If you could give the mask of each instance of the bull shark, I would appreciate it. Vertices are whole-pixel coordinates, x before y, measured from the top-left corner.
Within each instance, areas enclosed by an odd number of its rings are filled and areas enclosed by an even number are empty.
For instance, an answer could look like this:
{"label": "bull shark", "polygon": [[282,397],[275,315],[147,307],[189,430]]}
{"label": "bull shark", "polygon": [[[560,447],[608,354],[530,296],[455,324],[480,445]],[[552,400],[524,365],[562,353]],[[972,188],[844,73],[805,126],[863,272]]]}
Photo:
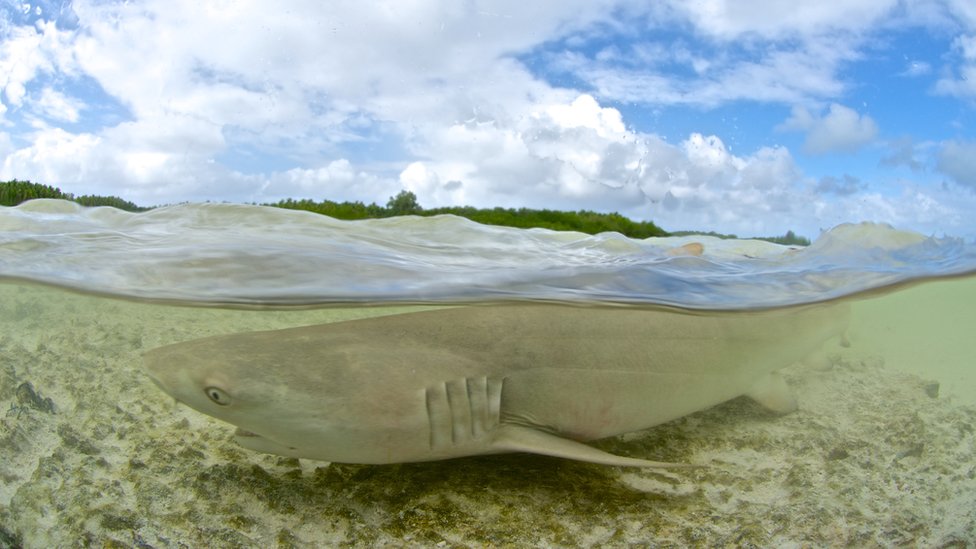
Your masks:
{"label": "bull shark", "polygon": [[234,438],[243,447],[260,452],[334,462],[372,464],[427,461],[503,452],[527,452],[614,466],[681,467],[688,465],[612,455],[583,442],[645,429],[746,394],[776,412],[791,412],[797,405],[777,370],[808,357],[829,340],[843,336],[849,307],[840,302],[766,310],[698,313],[678,310],[531,304],[457,307],[285,329],[215,336],[163,346],[146,352],[144,366],[153,382],[175,399],[203,413],[237,426]]}

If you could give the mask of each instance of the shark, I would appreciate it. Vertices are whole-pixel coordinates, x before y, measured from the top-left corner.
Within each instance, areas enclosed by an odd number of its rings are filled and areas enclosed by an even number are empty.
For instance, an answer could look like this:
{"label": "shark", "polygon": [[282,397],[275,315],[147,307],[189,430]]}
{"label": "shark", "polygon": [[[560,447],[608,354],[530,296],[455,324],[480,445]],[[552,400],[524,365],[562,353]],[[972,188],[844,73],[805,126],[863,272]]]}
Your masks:
{"label": "shark", "polygon": [[526,452],[613,466],[665,468],[691,465],[610,454],[585,443],[591,441],[646,429],[745,395],[779,413],[796,410],[796,401],[778,370],[823,352],[826,342],[843,339],[850,308],[844,303],[828,302],[763,310],[715,311],[551,304],[470,305],[283,329],[220,335],[165,345],[144,353],[144,368],[153,382],[179,402],[237,427],[234,438],[240,446],[259,452],[340,463],[379,464],[430,461],[486,454]]}

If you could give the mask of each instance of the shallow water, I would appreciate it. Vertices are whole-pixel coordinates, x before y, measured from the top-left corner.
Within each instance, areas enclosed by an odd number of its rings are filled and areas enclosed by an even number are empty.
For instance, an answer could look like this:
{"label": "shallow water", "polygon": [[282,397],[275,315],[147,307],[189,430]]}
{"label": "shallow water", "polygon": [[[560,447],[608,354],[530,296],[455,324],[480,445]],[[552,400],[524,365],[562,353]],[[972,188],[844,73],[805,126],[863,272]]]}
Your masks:
{"label": "shallow water", "polygon": [[[181,211],[186,223],[156,222],[110,210],[80,210],[61,202],[0,212],[0,347],[0,545],[36,547],[83,545],[240,547],[350,545],[568,546],[655,543],[666,546],[734,544],[781,545],[936,546],[976,544],[976,384],[973,373],[976,277],[939,278],[972,271],[972,245],[955,240],[934,240],[873,225],[851,226],[829,233],[808,250],[793,251],[765,243],[686,238],[648,241],[478,227],[455,219],[411,220],[388,235],[391,222],[348,224],[246,208],[245,224],[237,207],[194,207]],[[701,309],[755,308],[848,295],[853,308],[847,347],[829,347],[815,369],[797,364],[783,370],[801,409],[785,416],[775,416],[741,398],[654,428],[595,443],[608,452],[650,459],[707,464],[701,471],[662,472],[604,467],[536,456],[508,455],[390,466],[335,465],[248,452],[231,441],[233,427],[174,403],[142,373],[142,353],[159,346],[214,335],[293,327],[419,310],[426,307],[336,306],[339,302],[365,300],[370,289],[386,288],[380,303],[531,299],[676,305]],[[304,309],[188,307],[165,303],[202,297],[210,303],[297,305],[309,300],[333,306]],[[319,258],[315,238],[359,261],[354,276]],[[915,278],[925,282],[873,293],[864,291]],[[447,264],[445,289],[437,286],[438,260]],[[298,223],[282,234],[261,225],[267,223]],[[689,255],[688,242],[705,243],[703,256]],[[363,243],[373,246],[367,261],[353,253]],[[395,277],[427,274],[408,284]],[[392,253],[391,242],[412,242]],[[472,292],[462,284],[473,273]],[[479,275],[479,260],[492,267]]]}

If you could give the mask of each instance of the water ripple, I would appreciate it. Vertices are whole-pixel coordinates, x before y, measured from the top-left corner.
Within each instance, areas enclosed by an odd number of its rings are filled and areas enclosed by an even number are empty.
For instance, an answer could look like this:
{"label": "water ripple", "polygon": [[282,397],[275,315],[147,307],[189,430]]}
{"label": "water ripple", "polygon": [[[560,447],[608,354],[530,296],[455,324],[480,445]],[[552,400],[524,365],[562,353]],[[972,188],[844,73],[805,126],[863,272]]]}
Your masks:
{"label": "water ripple", "polygon": [[701,236],[636,240],[614,233],[595,235],[486,226],[453,216],[391,218],[378,220],[342,221],[311,213],[256,206],[225,204],[184,204],[133,214],[109,208],[84,208],[63,200],[35,200],[14,208],[0,208],[0,277],[52,284],[77,290],[129,298],[208,304],[277,306],[412,303],[462,303],[513,300],[661,305],[700,309],[749,309],[821,301],[913,281],[976,273],[976,245],[957,238],[933,238],[871,223],[841,225],[821,235],[809,248],[794,248],[753,240],[725,240]]}

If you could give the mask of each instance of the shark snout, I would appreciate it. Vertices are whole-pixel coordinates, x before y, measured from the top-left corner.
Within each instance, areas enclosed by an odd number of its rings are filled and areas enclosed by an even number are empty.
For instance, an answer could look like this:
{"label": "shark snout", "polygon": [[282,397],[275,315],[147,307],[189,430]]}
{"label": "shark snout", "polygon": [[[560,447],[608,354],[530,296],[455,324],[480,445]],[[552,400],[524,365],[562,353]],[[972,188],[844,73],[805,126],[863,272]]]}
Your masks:
{"label": "shark snout", "polygon": [[176,404],[182,403],[168,387],[156,376],[155,376],[151,370],[147,369],[144,373],[152,382],[155,385],[162,391],[166,394],[173,398]]}
{"label": "shark snout", "polygon": [[154,376],[150,373],[147,372],[146,374],[153,383],[160,389],[164,391],[167,389],[164,386],[161,381],[160,381]]}
{"label": "shark snout", "polygon": [[159,369],[160,362],[147,359],[143,364],[143,372],[150,381],[163,392],[172,397],[178,403],[183,403],[176,395],[176,391],[174,391],[171,383],[167,383],[163,380],[165,376],[160,374],[165,374],[166,370]]}

